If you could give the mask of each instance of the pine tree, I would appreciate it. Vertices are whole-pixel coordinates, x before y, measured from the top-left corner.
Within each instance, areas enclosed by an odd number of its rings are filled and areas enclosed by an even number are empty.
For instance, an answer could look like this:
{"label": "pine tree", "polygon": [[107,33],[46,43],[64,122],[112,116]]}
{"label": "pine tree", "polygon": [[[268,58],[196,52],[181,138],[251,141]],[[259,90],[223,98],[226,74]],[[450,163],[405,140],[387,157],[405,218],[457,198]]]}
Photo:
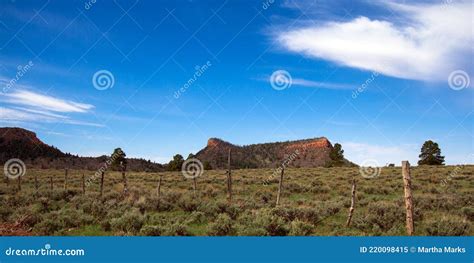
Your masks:
{"label": "pine tree", "polygon": [[336,143],[333,148],[332,148],[330,153],[329,156],[331,160],[331,166],[339,166],[344,164],[344,151],[342,148],[341,144],[337,143]]}
{"label": "pine tree", "polygon": [[423,145],[421,149],[421,152],[419,156],[420,160],[418,161],[418,165],[443,165],[444,163],[444,156],[441,155],[441,151],[439,147],[438,143],[428,140]]}

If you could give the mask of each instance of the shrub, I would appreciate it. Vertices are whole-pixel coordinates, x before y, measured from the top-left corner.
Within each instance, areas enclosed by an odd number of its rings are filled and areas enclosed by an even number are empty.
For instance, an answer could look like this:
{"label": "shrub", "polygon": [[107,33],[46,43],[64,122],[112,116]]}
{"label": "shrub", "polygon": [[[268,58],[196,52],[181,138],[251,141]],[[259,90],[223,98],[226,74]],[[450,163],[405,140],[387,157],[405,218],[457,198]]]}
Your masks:
{"label": "shrub", "polygon": [[181,209],[187,212],[191,212],[197,210],[198,206],[199,206],[199,202],[193,198],[189,196],[184,196],[179,200],[178,204]]}
{"label": "shrub", "polygon": [[274,215],[271,214],[271,211],[265,209],[261,209],[257,215],[255,220],[256,224],[266,230],[267,234],[267,235],[274,236],[285,236],[287,235],[289,231],[284,221],[281,217]]}
{"label": "shrub", "polygon": [[167,225],[164,230],[163,235],[168,236],[189,236],[190,234],[188,227],[184,222],[175,222],[177,223]]}
{"label": "shrub", "polygon": [[232,234],[233,230],[232,220],[229,215],[225,214],[219,214],[216,220],[211,224],[209,226],[208,234],[211,236],[221,236],[228,235]]}
{"label": "shrub", "polygon": [[474,221],[474,208],[470,207],[463,207],[461,210],[462,214],[466,216],[468,220],[473,221]]}
{"label": "shrub", "polygon": [[405,216],[402,207],[398,206],[392,202],[383,201],[379,201],[374,203],[369,203],[368,210],[368,214],[365,219],[368,223],[379,228],[384,231],[391,229],[395,224],[404,222]]}
{"label": "shrub", "polygon": [[428,234],[432,236],[457,236],[468,235],[470,227],[470,223],[463,218],[458,216],[448,216],[450,217],[445,217],[433,219],[427,222],[425,228]]}
{"label": "shrub", "polygon": [[124,232],[125,233],[131,233],[135,234],[136,233],[140,230],[143,225],[144,221],[144,217],[136,210],[132,210],[132,211],[127,212],[121,216],[122,217],[112,219],[110,223],[112,229]]}
{"label": "shrub", "polygon": [[146,225],[141,228],[140,235],[147,236],[161,236],[163,232],[163,230],[161,227],[157,226],[150,225]]}
{"label": "shrub", "polygon": [[313,230],[314,226],[305,222],[299,220],[295,220],[291,222],[291,224],[289,234],[289,235],[294,236],[307,236],[311,234]]}

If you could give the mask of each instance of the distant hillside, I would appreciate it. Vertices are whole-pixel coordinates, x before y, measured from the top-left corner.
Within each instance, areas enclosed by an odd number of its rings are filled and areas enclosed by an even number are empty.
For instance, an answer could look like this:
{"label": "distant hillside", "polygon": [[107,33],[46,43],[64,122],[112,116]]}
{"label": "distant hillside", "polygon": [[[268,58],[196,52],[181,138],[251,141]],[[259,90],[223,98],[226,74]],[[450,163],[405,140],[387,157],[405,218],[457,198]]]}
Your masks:
{"label": "distant hillside", "polygon": [[[231,166],[235,168],[273,168],[285,163],[287,167],[317,167],[329,165],[330,160],[329,153],[333,147],[329,140],[324,137],[318,138],[293,141],[256,144],[244,146],[238,146],[216,138],[212,138],[208,140],[207,146],[196,154],[196,158],[205,163],[209,163],[213,169],[218,169],[227,167],[228,150],[231,149],[232,155]],[[344,164],[349,165],[352,164],[346,160]]]}
{"label": "distant hillside", "polygon": [[[38,138],[34,132],[20,128],[0,128],[0,163],[4,163],[11,158],[19,158],[29,167],[41,168],[44,169],[49,168],[62,169],[64,168],[77,169],[98,170],[107,160],[108,156],[92,157],[81,157],[65,153],[54,147],[44,143]],[[131,158],[127,158],[127,169],[133,171],[160,171],[164,169],[162,165],[142,159]]]}

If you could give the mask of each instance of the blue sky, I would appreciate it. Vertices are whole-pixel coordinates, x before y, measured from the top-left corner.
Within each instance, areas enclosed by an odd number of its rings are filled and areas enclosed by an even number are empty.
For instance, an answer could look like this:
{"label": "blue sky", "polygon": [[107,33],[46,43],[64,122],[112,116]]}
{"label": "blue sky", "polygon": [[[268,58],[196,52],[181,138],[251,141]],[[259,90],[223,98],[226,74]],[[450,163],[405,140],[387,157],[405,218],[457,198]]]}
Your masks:
{"label": "blue sky", "polygon": [[422,143],[429,138],[438,142],[448,164],[473,163],[474,158],[473,33],[473,7],[470,1],[437,1],[412,4],[402,2],[332,1],[40,1],[1,0],[0,9],[0,126],[20,126],[35,131],[42,140],[67,152],[88,156],[110,154],[115,147],[122,147],[128,156],[167,162],[176,152],[185,155],[203,148],[210,137],[218,137],[239,145],[310,138],[323,136],[342,144],[347,158],[359,164],[372,163],[383,165],[407,159],[415,163]]}

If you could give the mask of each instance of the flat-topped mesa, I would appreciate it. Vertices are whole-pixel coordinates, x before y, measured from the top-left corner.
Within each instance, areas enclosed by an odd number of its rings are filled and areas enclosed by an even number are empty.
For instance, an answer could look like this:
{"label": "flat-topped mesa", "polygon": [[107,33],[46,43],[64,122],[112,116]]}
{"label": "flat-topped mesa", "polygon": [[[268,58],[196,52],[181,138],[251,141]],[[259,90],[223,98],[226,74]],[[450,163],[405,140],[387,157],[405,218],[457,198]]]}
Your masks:
{"label": "flat-topped mesa", "polygon": [[44,145],[44,143],[37,137],[36,133],[33,132],[22,128],[14,127],[7,127],[3,128],[0,128],[0,137],[1,137],[3,141],[7,142],[8,141],[27,141],[28,143],[32,143],[36,145]]}
{"label": "flat-topped mesa", "polygon": [[207,162],[215,169],[222,169],[227,167],[228,150],[232,149],[232,166],[236,168],[273,168],[278,166],[292,155],[291,160],[287,165],[289,167],[318,167],[327,165],[331,161],[330,157],[330,153],[333,147],[330,141],[324,137],[291,141],[254,144],[241,146],[232,144],[223,140],[216,138],[210,138],[207,143],[207,146],[197,153],[195,157],[203,162]]}
{"label": "flat-topped mesa", "polygon": [[328,148],[332,148],[332,145],[329,140],[325,137],[320,137],[322,138],[308,139],[310,140],[295,141],[285,147],[287,151],[288,150],[300,150],[304,151],[313,149]]}
{"label": "flat-topped mesa", "polygon": [[207,143],[207,147],[211,147],[226,146],[230,146],[233,144],[229,144],[231,143],[225,141],[218,138],[210,138]]}

